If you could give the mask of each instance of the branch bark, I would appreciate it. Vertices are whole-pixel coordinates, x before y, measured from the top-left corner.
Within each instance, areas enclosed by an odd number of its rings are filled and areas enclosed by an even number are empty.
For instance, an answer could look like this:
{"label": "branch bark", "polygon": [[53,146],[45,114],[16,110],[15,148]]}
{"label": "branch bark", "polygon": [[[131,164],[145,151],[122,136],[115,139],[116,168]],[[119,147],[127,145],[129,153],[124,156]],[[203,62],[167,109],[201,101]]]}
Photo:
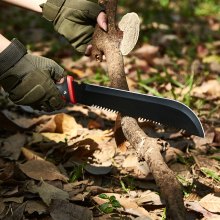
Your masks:
{"label": "branch bark", "polygon": [[[181,187],[174,174],[169,168],[164,161],[161,154],[162,145],[164,144],[164,141],[148,137],[138,125],[137,121],[133,118],[126,116],[122,116],[121,122],[122,130],[126,138],[135,149],[140,159],[145,159],[152,173],[158,187],[159,187],[161,195],[164,199],[166,203],[167,213],[167,219],[184,220],[185,218],[185,209],[183,199],[183,195]],[[106,12],[108,20],[108,32],[104,32],[97,25],[94,34],[92,43],[93,47],[92,56],[97,60],[101,62],[104,53],[107,62],[108,72],[111,82],[110,86],[116,88],[127,90],[129,90],[124,70],[124,63],[122,55],[119,48],[122,34],[116,24],[116,13],[118,0],[109,0],[104,2],[106,8]]]}

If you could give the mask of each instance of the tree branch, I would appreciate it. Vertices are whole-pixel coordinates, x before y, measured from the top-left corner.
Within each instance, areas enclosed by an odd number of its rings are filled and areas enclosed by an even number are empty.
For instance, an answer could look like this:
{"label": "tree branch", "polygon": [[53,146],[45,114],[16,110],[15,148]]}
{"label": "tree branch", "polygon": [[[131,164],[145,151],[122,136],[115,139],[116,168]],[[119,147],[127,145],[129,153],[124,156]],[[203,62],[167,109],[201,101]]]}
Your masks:
{"label": "tree branch", "polygon": [[[140,159],[145,159],[149,167],[160,190],[162,197],[166,200],[167,214],[168,218],[179,220],[185,219],[185,209],[183,201],[183,196],[181,187],[174,174],[165,163],[161,155],[161,147],[162,149],[161,141],[154,138],[148,137],[138,125],[137,121],[134,118],[123,116],[121,122],[123,132],[126,138],[135,149]],[[103,53],[106,57],[108,72],[111,82],[110,86],[121,89],[129,90],[124,70],[124,64],[123,57],[120,51],[119,47],[121,39],[121,34],[116,25],[116,13],[118,0],[108,0],[106,3],[106,10],[108,21],[108,32],[105,32],[97,26],[95,30],[92,43],[93,47],[92,56],[101,62]]]}

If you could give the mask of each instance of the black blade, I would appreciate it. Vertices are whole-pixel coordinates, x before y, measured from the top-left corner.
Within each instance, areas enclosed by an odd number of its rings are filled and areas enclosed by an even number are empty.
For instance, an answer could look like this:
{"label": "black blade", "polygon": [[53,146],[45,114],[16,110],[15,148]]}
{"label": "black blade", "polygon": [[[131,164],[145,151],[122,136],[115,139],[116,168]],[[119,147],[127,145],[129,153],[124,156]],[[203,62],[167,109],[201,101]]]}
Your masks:
{"label": "black blade", "polygon": [[193,111],[185,105],[177,101],[169,99],[135,93],[118,89],[107,87],[92,85],[83,83],[79,84],[74,81],[74,85],[76,100],[77,103],[84,104],[90,106],[96,105],[101,107],[120,112],[124,115],[141,118],[149,119],[162,124],[176,128],[185,130],[187,133],[196,135],[204,138],[204,131],[200,121]]}

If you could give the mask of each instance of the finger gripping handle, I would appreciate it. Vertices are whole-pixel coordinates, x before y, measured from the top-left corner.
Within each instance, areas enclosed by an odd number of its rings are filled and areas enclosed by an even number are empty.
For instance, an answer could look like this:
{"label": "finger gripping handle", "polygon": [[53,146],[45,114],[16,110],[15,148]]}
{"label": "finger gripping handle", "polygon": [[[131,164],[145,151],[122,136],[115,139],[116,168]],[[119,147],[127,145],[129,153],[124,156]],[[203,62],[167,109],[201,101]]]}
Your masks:
{"label": "finger gripping handle", "polygon": [[75,96],[75,92],[74,88],[73,83],[74,80],[72,76],[66,76],[63,83],[57,84],[56,85],[62,96],[64,100],[68,103],[70,103],[75,104],[76,102]]}

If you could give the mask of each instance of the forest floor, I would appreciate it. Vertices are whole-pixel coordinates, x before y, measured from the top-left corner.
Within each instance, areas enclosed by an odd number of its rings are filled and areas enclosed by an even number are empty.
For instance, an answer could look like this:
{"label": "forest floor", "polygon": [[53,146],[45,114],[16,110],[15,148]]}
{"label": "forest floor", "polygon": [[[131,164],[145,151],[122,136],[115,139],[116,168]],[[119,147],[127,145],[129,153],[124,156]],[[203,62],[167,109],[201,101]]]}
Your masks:
{"label": "forest floor", "polygon": [[[142,220],[146,219],[159,220],[166,219],[166,210],[164,201],[146,163],[138,160],[136,153],[127,141],[117,145],[114,138],[114,124],[117,115],[112,112],[80,105],[69,106],[58,112],[48,114],[30,109],[16,106],[8,100],[7,95],[2,91],[0,100],[0,219],[40,219],[44,220],[95,219],[133,219]],[[145,1],[140,1],[139,5],[133,3],[121,1],[118,11],[120,16],[133,10],[140,16],[142,22],[140,36],[137,46],[128,56],[124,57],[126,77],[131,91],[149,94],[178,100],[189,106],[198,115],[205,130],[205,138],[200,138],[196,136],[187,136],[179,131],[158,124],[140,121],[140,125],[150,136],[168,141],[168,148],[162,154],[169,167],[175,174],[182,186],[185,206],[187,210],[187,219],[220,219],[220,21],[220,17],[213,15],[199,16],[198,8],[197,15],[191,13],[190,8],[176,10],[176,6],[172,4],[168,7],[146,5]],[[62,65],[69,74],[79,81],[107,86],[109,82],[106,62],[99,63],[87,57],[76,54],[68,43],[55,32],[50,24],[38,15],[24,10],[0,4],[1,11],[0,18],[0,32],[10,39],[15,37],[25,44],[32,54],[49,57]]]}

